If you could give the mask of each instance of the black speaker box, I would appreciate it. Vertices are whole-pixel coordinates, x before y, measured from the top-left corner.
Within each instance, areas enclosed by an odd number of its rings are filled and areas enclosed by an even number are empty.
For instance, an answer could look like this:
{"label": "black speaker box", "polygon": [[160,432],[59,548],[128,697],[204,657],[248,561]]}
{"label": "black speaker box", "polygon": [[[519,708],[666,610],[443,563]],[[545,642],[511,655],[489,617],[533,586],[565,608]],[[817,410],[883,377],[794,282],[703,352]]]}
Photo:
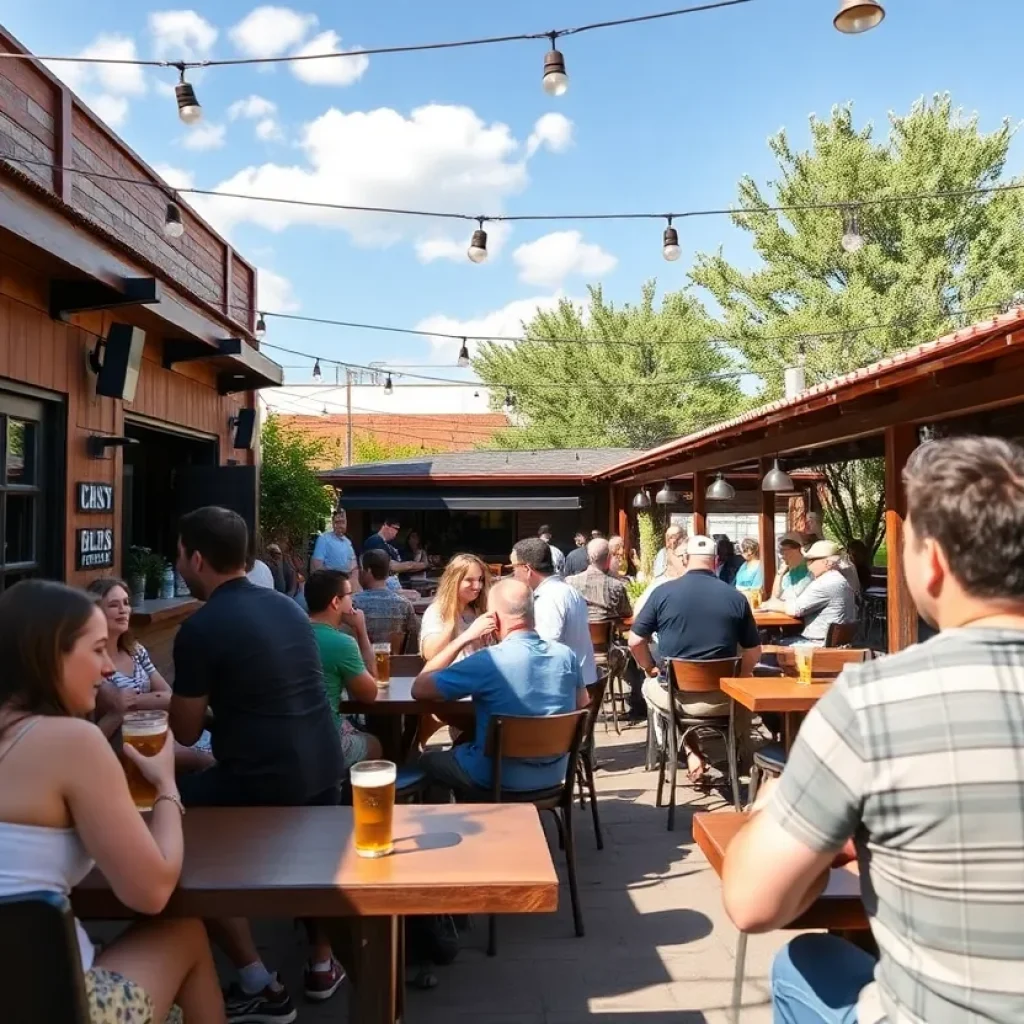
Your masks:
{"label": "black speaker box", "polygon": [[251,449],[253,445],[256,421],[256,410],[252,408],[240,408],[235,419],[235,433],[233,441],[233,449]]}
{"label": "black speaker box", "polygon": [[97,394],[129,402],[134,401],[142,359],[146,333],[140,328],[122,323],[112,323],[105,341],[102,366],[98,373],[96,389]]}

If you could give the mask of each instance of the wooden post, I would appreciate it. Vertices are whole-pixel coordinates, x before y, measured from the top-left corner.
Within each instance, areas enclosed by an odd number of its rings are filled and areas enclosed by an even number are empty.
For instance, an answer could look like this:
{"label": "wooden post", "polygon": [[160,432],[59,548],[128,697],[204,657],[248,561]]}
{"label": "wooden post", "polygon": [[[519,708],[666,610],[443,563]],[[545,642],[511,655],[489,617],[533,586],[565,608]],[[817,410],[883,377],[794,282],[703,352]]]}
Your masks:
{"label": "wooden post", "polygon": [[760,482],[773,466],[773,461],[761,458],[759,462],[758,492],[759,496],[758,540],[763,571],[763,589],[766,597],[770,595],[776,575],[776,548],[774,523],[775,511],[775,493],[761,490]]}
{"label": "wooden post", "polygon": [[623,487],[617,490],[619,497],[617,502],[616,517],[616,532],[623,540],[624,555],[628,559],[631,548],[629,510],[626,505],[626,491]]}
{"label": "wooden post", "polygon": [[706,535],[707,529],[706,502],[707,480],[707,472],[699,471],[693,474],[693,535]]}
{"label": "wooden post", "polygon": [[618,524],[618,508],[622,500],[619,494],[624,493],[624,489],[616,486],[609,486],[608,491],[608,513],[607,536],[611,536],[615,534]]}
{"label": "wooden post", "polygon": [[902,477],[902,471],[911,453],[917,445],[916,427],[908,423],[885,428],[885,493],[886,497],[885,530],[887,557],[887,602],[888,652],[894,653],[917,642],[918,614],[910,595],[903,569],[903,526],[906,513],[906,497]]}

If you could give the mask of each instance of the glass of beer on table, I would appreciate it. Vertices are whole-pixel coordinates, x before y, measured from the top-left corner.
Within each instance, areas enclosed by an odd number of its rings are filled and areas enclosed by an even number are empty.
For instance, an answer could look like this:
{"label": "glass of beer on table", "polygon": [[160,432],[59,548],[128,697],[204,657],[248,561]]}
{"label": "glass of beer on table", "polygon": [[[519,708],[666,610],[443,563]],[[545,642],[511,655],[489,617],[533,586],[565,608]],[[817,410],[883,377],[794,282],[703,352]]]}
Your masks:
{"label": "glass of beer on table", "polygon": [[[124,715],[122,729],[123,743],[131,746],[143,756],[154,756],[162,749],[167,738],[168,726],[168,715],[166,711],[133,711]],[[137,766],[122,754],[121,758],[132,797],[138,810],[147,811],[152,809],[156,796],[156,788],[144,778]]]}
{"label": "glass of beer on table", "polygon": [[390,675],[391,643],[374,643],[373,648],[375,663],[376,675],[378,686],[386,686],[390,681]]}
{"label": "glass of beer on table", "polygon": [[393,817],[397,772],[395,763],[383,760],[357,762],[350,771],[353,800],[354,840],[356,852],[360,857],[375,858],[386,856],[393,851]]}
{"label": "glass of beer on table", "polygon": [[813,652],[814,648],[808,645],[798,645],[793,647],[794,654],[797,671],[797,681],[799,685],[810,685],[812,681]]}

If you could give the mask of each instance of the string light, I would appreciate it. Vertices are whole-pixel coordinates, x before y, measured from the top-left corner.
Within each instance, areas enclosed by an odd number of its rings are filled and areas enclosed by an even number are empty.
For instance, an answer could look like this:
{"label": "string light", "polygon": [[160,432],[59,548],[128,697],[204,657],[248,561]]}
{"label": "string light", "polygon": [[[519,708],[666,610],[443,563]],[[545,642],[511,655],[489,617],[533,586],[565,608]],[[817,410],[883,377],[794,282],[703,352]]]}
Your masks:
{"label": "string light", "polygon": [[668,215],[667,219],[668,225],[665,230],[663,236],[663,255],[665,259],[670,262],[676,261],[680,258],[681,252],[677,230],[673,226],[673,217]]}
{"label": "string light", "polygon": [[319,357],[315,361],[312,371],[312,377],[314,381],[320,381],[322,377],[322,374]]}
{"label": "string light", "polygon": [[390,373],[388,373],[385,380],[384,389],[384,394],[389,395],[393,394],[393,387],[392,378]]}
{"label": "string light", "polygon": [[841,0],[840,9],[835,16],[833,22],[836,29],[845,34],[858,34],[868,31],[881,23],[885,16],[884,8],[875,0]]}
{"label": "string light", "polygon": [[559,34],[552,32],[549,37],[551,46],[544,59],[542,85],[546,94],[553,97],[560,97],[568,91],[568,77],[566,71],[564,56],[556,47],[556,41]]}
{"label": "string light", "polygon": [[259,311],[254,330],[254,335],[258,341],[262,341],[266,335],[267,331],[265,319],[263,313]]}
{"label": "string light", "polygon": [[325,404],[323,407],[321,415],[326,416],[330,415],[327,405]]}
{"label": "string light", "polygon": [[487,232],[483,229],[484,219],[480,218],[478,220],[479,227],[473,232],[467,253],[469,260],[477,264],[485,262],[488,256],[487,247]]}
{"label": "string light", "polygon": [[844,215],[844,231],[841,241],[841,246],[847,253],[854,254],[864,247],[865,241],[860,233],[857,213],[855,209],[848,209]]}
{"label": "string light", "polygon": [[163,224],[163,233],[167,238],[176,239],[181,237],[184,233],[184,225],[180,209],[174,201],[170,199],[166,206],[164,223]]}
{"label": "string light", "polygon": [[471,366],[467,340],[463,338],[457,361],[457,366],[461,368],[467,368]]}
{"label": "string light", "polygon": [[177,65],[180,73],[180,81],[175,87],[175,93],[179,117],[186,125],[194,125],[202,119],[202,110],[195,93],[194,87],[185,80],[185,64],[181,63]]}

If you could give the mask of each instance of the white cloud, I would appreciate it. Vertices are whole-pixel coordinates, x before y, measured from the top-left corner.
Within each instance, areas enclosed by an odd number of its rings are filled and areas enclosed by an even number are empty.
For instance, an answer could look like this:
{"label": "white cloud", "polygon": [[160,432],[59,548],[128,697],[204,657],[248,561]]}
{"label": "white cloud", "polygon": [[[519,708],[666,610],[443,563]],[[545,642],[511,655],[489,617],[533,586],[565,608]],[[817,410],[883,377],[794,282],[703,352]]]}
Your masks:
{"label": "white cloud", "polygon": [[584,242],[580,231],[571,230],[550,233],[532,242],[521,245],[514,252],[512,257],[519,270],[519,278],[522,282],[543,286],[558,286],[570,275],[597,276],[610,272],[617,264],[617,259],[598,245]]}
{"label": "white cloud", "polygon": [[325,59],[299,61],[290,65],[294,76],[309,84],[347,86],[360,79],[369,66],[369,57],[355,49],[343,50],[340,37],[334,30],[327,30],[316,36],[297,51],[296,55],[304,55],[341,52],[354,55]]}
{"label": "white cloud", "polygon": [[[506,198],[523,190],[528,180],[522,147],[504,123],[485,124],[469,107],[430,105],[413,110],[409,117],[389,108],[347,114],[333,108],[304,127],[299,145],[306,158],[305,165],[266,163],[245,168],[216,186],[221,191],[319,202],[393,208],[501,212]],[[198,196],[195,205],[226,235],[236,224],[251,223],[276,232],[301,223],[344,229],[358,245],[387,246],[405,238],[416,239],[457,236],[446,224],[443,234],[431,235],[421,219]]]}
{"label": "white cloud", "polygon": [[289,313],[298,311],[301,307],[299,302],[294,293],[294,286],[289,279],[264,267],[257,267],[257,301],[260,308],[279,313]]}
{"label": "white cloud", "polygon": [[154,41],[156,57],[187,60],[204,59],[210,54],[218,36],[218,30],[194,10],[170,10],[150,13],[148,20],[149,29]]}
{"label": "white cloud", "polygon": [[165,163],[158,163],[153,166],[153,170],[173,189],[183,189],[193,187],[195,178],[191,172]]}
{"label": "white cloud", "polygon": [[[461,236],[448,233],[431,234],[417,240],[415,246],[417,257],[421,263],[427,264],[439,260],[462,262],[468,260],[467,251],[475,224],[467,223]],[[505,222],[486,223],[488,257],[492,260],[499,255],[512,231],[511,225]]]}
{"label": "white cloud", "polygon": [[182,138],[182,143],[185,148],[195,151],[205,151],[220,148],[225,144],[226,126],[204,121],[194,126],[188,128]]}
{"label": "white cloud", "polygon": [[253,94],[245,98],[235,101],[228,109],[228,115],[231,120],[242,118],[249,119],[257,119],[275,114],[277,110],[276,104],[272,101],[261,96]]}
{"label": "white cloud", "polygon": [[543,145],[555,153],[561,153],[568,149],[573,141],[573,122],[560,113],[547,113],[540,117],[537,121],[527,143],[527,156],[533,156]]}
{"label": "white cloud", "polygon": [[[523,335],[524,325],[532,320],[538,312],[554,311],[566,296],[558,292],[552,295],[513,300],[501,308],[480,316],[462,319],[440,314],[429,316],[415,325],[417,330],[432,331],[459,336],[501,338],[517,338]],[[429,338],[434,349],[447,350],[453,345],[453,340],[441,338]],[[569,298],[575,304],[580,305],[580,301]]]}
{"label": "white cloud", "polygon": [[[113,126],[120,125],[126,120],[129,108],[129,98],[144,95],[148,86],[142,68],[132,64],[77,64],[61,61],[47,62],[48,68],[93,107],[98,115]],[[133,60],[138,58],[135,42],[130,37],[114,34],[101,34],[76,56]]]}
{"label": "white cloud", "polygon": [[266,5],[256,8],[230,30],[231,39],[238,50],[248,57],[270,57],[281,56],[300,44],[317,25],[316,15],[302,13],[290,8]]}
{"label": "white cloud", "polygon": [[126,121],[129,110],[128,100],[124,97],[107,94],[100,94],[93,99],[90,105],[103,122],[114,128],[120,127]]}
{"label": "white cloud", "polygon": [[281,128],[271,116],[258,121],[255,126],[255,134],[257,138],[263,141],[271,141],[281,139],[283,135]]}

